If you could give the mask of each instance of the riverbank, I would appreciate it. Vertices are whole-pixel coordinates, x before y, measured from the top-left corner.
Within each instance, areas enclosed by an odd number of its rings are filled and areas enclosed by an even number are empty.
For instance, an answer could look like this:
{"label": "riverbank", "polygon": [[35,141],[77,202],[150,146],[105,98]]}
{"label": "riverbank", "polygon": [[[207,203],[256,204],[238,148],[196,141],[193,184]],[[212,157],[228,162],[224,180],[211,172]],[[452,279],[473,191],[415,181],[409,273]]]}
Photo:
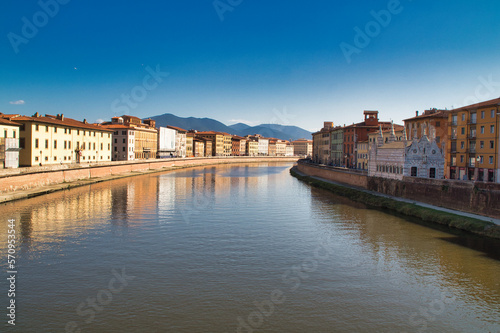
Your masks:
{"label": "riverbank", "polygon": [[13,174],[0,174],[0,203],[29,198],[49,193],[116,179],[130,177],[152,173],[166,172],[180,169],[212,165],[246,163],[281,162],[296,162],[299,157],[265,157],[234,157],[198,158],[136,161],[126,163],[122,162],[99,164],[67,166],[69,165],[55,166],[46,170],[25,170],[21,173]]}
{"label": "riverbank", "polygon": [[319,188],[325,189],[354,201],[363,203],[374,208],[388,209],[402,214],[408,216],[419,218],[423,221],[443,225],[482,236],[498,239],[500,239],[500,225],[495,223],[496,219],[491,219],[486,217],[470,214],[457,211],[453,213],[439,207],[432,207],[428,204],[413,202],[403,199],[381,194],[376,192],[366,190],[316,177],[309,176],[298,171],[295,166],[290,171],[291,175],[302,181]]}

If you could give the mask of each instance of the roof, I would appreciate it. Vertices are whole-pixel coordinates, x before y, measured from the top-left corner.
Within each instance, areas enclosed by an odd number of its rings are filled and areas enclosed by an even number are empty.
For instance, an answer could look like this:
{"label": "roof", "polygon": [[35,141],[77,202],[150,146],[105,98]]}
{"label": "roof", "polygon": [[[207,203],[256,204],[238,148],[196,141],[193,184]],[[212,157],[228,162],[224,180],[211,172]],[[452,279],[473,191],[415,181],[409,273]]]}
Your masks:
{"label": "roof", "polygon": [[451,110],[451,112],[453,112],[463,110],[476,109],[491,106],[496,106],[500,105],[500,97],[495,99],[494,99],[478,103],[470,105],[455,109]]}
{"label": "roof", "polygon": [[0,117],[0,125],[15,126],[19,127],[20,125],[21,127],[21,124],[13,122],[7,119],[5,119]]}
{"label": "roof", "polygon": [[134,129],[136,128],[128,126],[121,124],[102,124],[101,126],[105,128],[114,129]]}
{"label": "roof", "polygon": [[12,117],[12,121],[18,122],[35,122],[62,126],[64,127],[81,128],[99,131],[111,132],[112,130],[99,125],[91,124],[65,117],[60,118],[56,116],[47,115],[45,116],[32,117],[26,116],[21,116],[13,118]]}
{"label": "roof", "polygon": [[[448,110],[435,110],[438,112],[432,113],[425,113],[421,115],[406,119],[402,120],[404,121],[417,120],[421,119],[434,118],[447,118],[450,111]],[[433,111],[431,110],[427,110],[424,112]]]}
{"label": "roof", "polygon": [[173,129],[178,131],[179,132],[187,132],[187,130],[177,127],[173,126],[167,125],[167,128]]}

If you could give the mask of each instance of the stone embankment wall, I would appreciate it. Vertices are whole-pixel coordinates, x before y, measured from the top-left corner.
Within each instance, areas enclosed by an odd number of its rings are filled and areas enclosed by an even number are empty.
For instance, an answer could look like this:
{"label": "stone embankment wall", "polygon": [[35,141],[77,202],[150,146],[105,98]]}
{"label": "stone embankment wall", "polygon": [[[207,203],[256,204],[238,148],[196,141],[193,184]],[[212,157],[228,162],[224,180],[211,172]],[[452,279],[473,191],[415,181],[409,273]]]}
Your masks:
{"label": "stone embankment wall", "polygon": [[435,180],[420,178],[406,177],[402,180],[397,180],[375,177],[368,177],[367,175],[321,166],[312,165],[307,163],[298,163],[298,169],[303,173],[311,176],[315,176],[333,181],[363,188],[392,196],[404,198],[456,210],[488,216],[496,218],[500,217],[500,184],[492,183],[461,181],[451,180]]}
{"label": "stone embankment wall", "polygon": [[103,165],[74,165],[70,166],[66,165],[52,166],[46,170],[40,170],[36,168],[31,169],[23,169],[22,173],[14,174],[10,170],[10,173],[0,173],[0,193],[5,193],[31,189],[56,184],[94,178],[100,178],[124,174],[129,174],[132,172],[142,172],[152,170],[156,170],[160,171],[165,168],[210,165],[237,163],[281,162],[294,162],[299,158],[289,157],[239,157],[217,158],[197,158],[156,160],[138,161],[125,163],[123,162],[110,162]]}

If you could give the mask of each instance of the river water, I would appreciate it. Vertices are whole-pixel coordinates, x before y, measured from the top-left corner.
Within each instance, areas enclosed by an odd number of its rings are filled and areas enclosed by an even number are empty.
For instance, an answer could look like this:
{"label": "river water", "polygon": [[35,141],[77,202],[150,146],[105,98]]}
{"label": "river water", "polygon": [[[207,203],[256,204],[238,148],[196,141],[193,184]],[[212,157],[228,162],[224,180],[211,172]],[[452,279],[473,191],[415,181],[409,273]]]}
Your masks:
{"label": "river water", "polygon": [[7,220],[14,219],[17,237],[16,260],[16,326],[2,323],[4,332],[500,332],[500,243],[432,228],[380,210],[374,210],[310,186],[290,176],[291,164],[265,163],[197,168],[111,181],[2,205],[1,254],[3,275],[1,289],[2,318],[7,322]]}

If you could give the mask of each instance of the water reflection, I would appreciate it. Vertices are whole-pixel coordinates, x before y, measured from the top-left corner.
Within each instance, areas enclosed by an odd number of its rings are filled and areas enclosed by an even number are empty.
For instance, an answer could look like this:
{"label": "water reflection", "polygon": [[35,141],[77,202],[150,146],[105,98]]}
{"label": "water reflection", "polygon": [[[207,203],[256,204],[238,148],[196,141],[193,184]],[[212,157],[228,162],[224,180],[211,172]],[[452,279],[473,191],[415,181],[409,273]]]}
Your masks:
{"label": "water reflection", "polygon": [[[487,332],[499,331],[500,305],[500,262],[493,259],[498,252],[498,242],[487,242],[426,227],[309,186],[288,175],[289,164],[269,164],[258,165],[233,165],[194,168],[170,173],[147,175],[96,184],[22,201],[2,205],[2,215],[16,220],[23,285],[19,300],[24,305],[19,330],[24,331],[52,332],[63,331],[67,322],[73,321],[85,332],[206,332],[237,331],[239,318],[246,320],[256,308],[255,303],[268,300],[273,290],[281,290],[286,299],[258,327],[259,331],[280,332],[425,331],[464,331]],[[76,309],[82,301],[94,296],[110,281],[112,268],[125,268],[137,278],[88,324]],[[320,244],[325,244],[327,256],[315,261],[314,253]],[[0,228],[0,237],[6,238],[6,228]],[[0,252],[5,258],[6,246]]]}

